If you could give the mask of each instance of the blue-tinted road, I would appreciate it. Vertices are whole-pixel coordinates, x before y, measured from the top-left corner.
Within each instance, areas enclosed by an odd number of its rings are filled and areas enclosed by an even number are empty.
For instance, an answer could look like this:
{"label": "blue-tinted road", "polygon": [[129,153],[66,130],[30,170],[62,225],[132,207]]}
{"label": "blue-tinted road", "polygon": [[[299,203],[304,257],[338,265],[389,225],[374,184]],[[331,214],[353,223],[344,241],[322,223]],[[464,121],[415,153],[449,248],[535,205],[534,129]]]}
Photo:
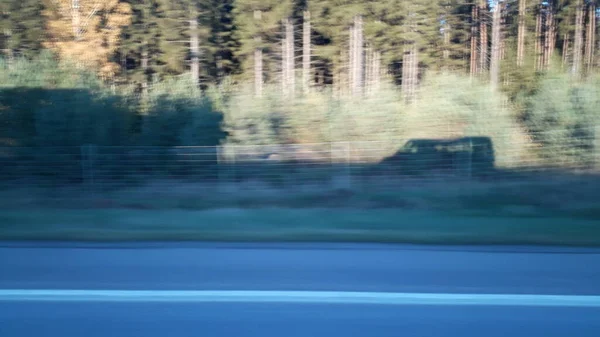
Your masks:
{"label": "blue-tinted road", "polygon": [[6,245],[0,246],[0,289],[102,289],[253,290],[304,290],[472,293],[486,293],[586,295],[600,295],[600,250],[541,248],[510,248],[430,247],[391,245],[262,244],[210,244],[122,245],[110,246],[57,244],[42,248],[31,245]]}
{"label": "blue-tinted road", "polygon": [[[289,301],[254,303],[250,300],[212,303],[208,301],[185,302],[175,299],[156,302],[149,296],[147,301],[130,301],[124,298],[116,302],[85,296],[86,290],[134,294],[142,290],[158,291],[173,290],[185,291],[204,290],[222,291],[259,290],[362,292],[427,293],[442,296],[495,294],[509,297],[529,294],[595,298],[600,294],[600,252],[596,250],[541,248],[508,248],[435,247],[362,245],[222,245],[196,244],[182,245],[106,246],[57,244],[42,248],[21,244],[5,244],[0,250],[0,336],[61,336],[143,336],[147,337],[210,336],[328,336],[516,336],[539,337],[566,336],[600,337],[600,302],[591,306],[497,305],[491,300],[482,305],[450,304],[441,305],[421,303],[411,304],[319,303],[317,298],[308,303]],[[43,301],[19,296],[35,289],[55,291],[58,297]],[[69,291],[84,290],[74,302],[69,301]],[[8,299],[7,292],[14,291],[15,297]]]}
{"label": "blue-tinted road", "polygon": [[79,303],[0,303],[0,337],[76,337],[204,337],[291,337],[295,336],[310,337],[344,337],[357,336],[366,337],[403,336],[506,337],[598,337],[600,333],[600,312],[599,308],[585,309],[576,308],[484,307],[336,305],[298,304],[221,304],[90,303],[83,305]]}

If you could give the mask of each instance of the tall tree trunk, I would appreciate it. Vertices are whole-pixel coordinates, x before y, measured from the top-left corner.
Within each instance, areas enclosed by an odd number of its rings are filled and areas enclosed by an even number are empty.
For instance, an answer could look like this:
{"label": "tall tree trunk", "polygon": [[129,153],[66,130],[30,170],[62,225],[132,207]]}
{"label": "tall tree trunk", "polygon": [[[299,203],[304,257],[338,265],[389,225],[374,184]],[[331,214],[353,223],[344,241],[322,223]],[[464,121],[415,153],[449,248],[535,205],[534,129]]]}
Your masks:
{"label": "tall tree trunk", "polygon": [[546,65],[546,68],[548,68],[553,57],[554,52],[556,47],[557,32],[556,21],[554,15],[554,7],[550,6],[548,8],[548,25],[549,25],[548,29],[550,33],[549,40],[549,46],[548,61]]}
{"label": "tall tree trunk", "polygon": [[491,49],[490,72],[490,82],[492,90],[496,90],[498,86],[499,82],[500,67],[501,29],[502,2],[496,0],[492,21],[492,45]]}
{"label": "tall tree trunk", "polygon": [[594,61],[594,52],[596,24],[596,8],[594,3],[590,3],[588,6],[588,17],[586,35],[585,52],[585,56],[586,72],[590,74]]}
{"label": "tall tree trunk", "polygon": [[547,8],[545,12],[544,18],[543,37],[543,68],[545,71],[548,67],[550,62],[551,34],[552,30],[551,32],[552,27],[551,22],[550,10]]}
{"label": "tall tree trunk", "polygon": [[7,65],[9,68],[12,66],[14,58],[14,52],[11,47],[10,49],[11,44],[12,34],[12,30],[10,29],[4,29],[3,33],[4,37],[5,45],[6,48],[3,51],[4,54],[7,61]]}
{"label": "tall tree trunk", "polygon": [[501,27],[505,27],[506,23],[506,15],[505,11],[501,11],[500,26],[500,35],[499,40],[500,38],[499,53],[499,58],[500,60],[504,60],[505,56],[505,50],[506,52],[505,43],[506,43],[505,38],[505,33],[503,28]]}
{"label": "tall tree trunk", "polygon": [[381,54],[373,49],[372,47],[368,47],[365,53],[366,57],[365,62],[365,76],[364,91],[370,94],[376,93],[380,86],[381,76],[381,68],[380,64]]}
{"label": "tall tree trunk", "polygon": [[287,58],[288,58],[287,65],[287,69],[289,88],[289,93],[290,97],[293,97],[295,93],[295,58],[295,50],[294,27],[292,21],[288,19],[286,24]]}
{"label": "tall tree trunk", "polygon": [[371,92],[372,81],[373,79],[372,66],[373,52],[370,46],[369,46],[365,48],[365,62],[364,83],[364,92],[368,94],[369,93]]}
{"label": "tall tree trunk", "polygon": [[288,58],[287,54],[289,50],[288,51],[287,34],[287,25],[288,19],[284,19],[282,23],[282,30],[284,38],[281,41],[281,89],[283,96],[287,96],[289,88],[288,62]]}
{"label": "tall tree trunk", "polygon": [[80,7],[79,0],[71,0],[71,15],[72,27],[73,35],[75,40],[79,40],[81,37],[81,30],[80,11]]}
{"label": "tall tree trunk", "polygon": [[284,31],[285,37],[282,41],[282,89],[286,97],[293,97],[295,90],[295,71],[294,58],[295,54],[294,41],[294,35],[293,26],[291,20],[288,18],[284,20]]}
{"label": "tall tree trunk", "polygon": [[478,7],[473,4],[471,14],[471,25],[470,48],[470,65],[469,69],[471,78],[478,72],[477,66],[478,66],[477,40],[477,33],[478,11]]}
{"label": "tall tree trunk", "polygon": [[543,37],[542,28],[543,15],[542,6],[538,4],[537,7],[536,19],[535,38],[535,69],[539,71],[542,67],[542,42]]}
{"label": "tall tree trunk", "polygon": [[596,4],[592,2],[591,4],[590,15],[590,21],[591,19],[590,27],[591,25],[590,32],[590,56],[589,65],[590,69],[595,63],[594,57],[595,53],[595,49],[596,39],[595,40],[597,24],[596,15],[597,7],[596,9]]}
{"label": "tall tree trunk", "polygon": [[413,104],[415,101],[415,97],[416,87],[418,75],[418,60],[416,44],[414,43],[407,46],[404,53],[403,57],[402,82],[402,90],[404,95],[404,99],[407,104]]}
{"label": "tall tree trunk", "polygon": [[354,90],[354,95],[358,95],[362,94],[364,83],[364,50],[363,27],[363,20],[362,16],[357,16],[357,31],[356,54],[356,70]]}
{"label": "tall tree trunk", "polygon": [[149,59],[147,43],[147,42],[144,38],[142,49],[142,56],[141,65],[143,73],[142,86],[142,93],[143,95],[147,95],[148,91],[148,77]]}
{"label": "tall tree trunk", "polygon": [[303,89],[306,94],[310,89],[310,73],[311,51],[311,33],[310,12],[304,10],[303,17],[303,33],[302,72]]}
{"label": "tall tree trunk", "polygon": [[414,42],[410,59],[411,63],[410,71],[411,69],[410,78],[410,103],[413,104],[416,102],[416,95],[419,73],[419,50]]}
{"label": "tall tree trunk", "polygon": [[350,86],[350,78],[352,74],[350,61],[351,53],[347,53],[343,51],[340,51],[340,60],[338,64],[334,65],[333,80],[334,92],[340,97],[345,94]]}
{"label": "tall tree trunk", "polygon": [[449,48],[450,44],[450,26],[447,22],[444,24],[443,37],[443,41],[444,45],[443,48],[443,53],[444,65],[447,69],[448,66],[448,62],[450,57],[450,52]]}
{"label": "tall tree trunk", "polygon": [[352,91],[355,80],[354,80],[356,64],[356,56],[355,49],[356,51],[357,29],[356,22],[354,22],[349,31],[349,41],[348,58],[347,63],[348,61],[348,69],[347,73],[348,81],[348,88]]}
{"label": "tall tree trunk", "polygon": [[401,84],[401,89],[403,96],[405,102],[408,102],[410,81],[409,75],[410,59],[410,51],[408,46],[404,49],[403,53],[402,64],[402,72],[401,77],[402,75]]}
{"label": "tall tree trunk", "polygon": [[354,20],[354,24],[352,28],[351,38],[350,63],[351,61],[350,68],[351,79],[350,83],[351,87],[351,91],[353,95],[360,95],[363,89],[364,60],[363,26],[362,17],[357,15]]}
{"label": "tall tree trunk", "polygon": [[[261,97],[263,89],[263,65],[262,48],[261,44],[262,44],[261,38],[258,34],[255,38],[256,47],[254,53],[254,70],[255,92],[255,96]],[[257,9],[254,13],[254,18],[257,22],[261,20],[261,11]]]}
{"label": "tall tree trunk", "polygon": [[566,67],[568,63],[569,59],[569,50],[570,46],[569,41],[569,36],[568,34],[564,34],[563,40],[562,57],[562,63],[563,67]]}
{"label": "tall tree trunk", "polygon": [[372,89],[375,93],[379,90],[381,81],[381,53],[377,51],[376,50],[373,54],[373,64],[372,68],[373,80],[373,85]]}
{"label": "tall tree trunk", "polygon": [[582,48],[583,40],[582,34],[583,30],[583,9],[582,0],[577,0],[575,8],[576,12],[575,25],[574,39],[573,52],[573,61],[571,69],[571,73],[576,76],[580,74]]}
{"label": "tall tree trunk", "polygon": [[519,0],[518,15],[518,24],[517,47],[517,66],[523,66],[524,62],[524,55],[526,27],[525,17],[526,7],[526,0]]}
{"label": "tall tree trunk", "polygon": [[[405,46],[403,61],[403,73],[402,88],[404,95],[405,102],[411,105],[415,103],[416,99],[415,95],[418,78],[418,66],[419,62],[417,53],[418,53],[417,41],[408,41],[408,42]],[[415,22],[411,20],[406,27],[408,31],[412,32],[416,31]],[[409,17],[414,16],[410,12]],[[404,74],[404,68],[406,68],[406,72]]]}
{"label": "tall tree trunk", "polygon": [[320,70],[317,79],[321,85],[323,87],[324,87],[326,83],[325,78],[325,70]]}
{"label": "tall tree trunk", "polygon": [[480,54],[479,61],[479,72],[484,72],[487,70],[488,60],[488,33],[487,29],[488,17],[489,13],[487,10],[487,0],[480,0],[479,15],[479,24],[480,22],[479,33],[480,36],[479,41],[479,50]]}
{"label": "tall tree trunk", "polygon": [[[191,80],[195,87],[197,87],[199,82],[199,72],[200,68],[199,61],[199,43],[198,28],[197,17],[192,14],[192,18],[189,20],[190,34],[190,44],[191,66]],[[193,10],[192,13],[196,13]]]}

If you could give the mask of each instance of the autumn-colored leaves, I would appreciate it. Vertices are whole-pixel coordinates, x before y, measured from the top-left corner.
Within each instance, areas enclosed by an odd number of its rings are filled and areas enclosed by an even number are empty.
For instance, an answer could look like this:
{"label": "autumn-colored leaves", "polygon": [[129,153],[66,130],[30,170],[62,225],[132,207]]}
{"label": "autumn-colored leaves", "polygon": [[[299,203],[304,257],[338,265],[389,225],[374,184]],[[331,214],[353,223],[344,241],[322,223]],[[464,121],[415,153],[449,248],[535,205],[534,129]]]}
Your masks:
{"label": "autumn-colored leaves", "polygon": [[45,0],[46,10],[42,11],[46,19],[48,39],[42,45],[57,52],[61,59],[73,61],[80,66],[95,69],[103,78],[110,78],[116,74],[118,65],[111,61],[110,57],[117,47],[122,28],[130,24],[132,11],[130,5],[116,0]]}

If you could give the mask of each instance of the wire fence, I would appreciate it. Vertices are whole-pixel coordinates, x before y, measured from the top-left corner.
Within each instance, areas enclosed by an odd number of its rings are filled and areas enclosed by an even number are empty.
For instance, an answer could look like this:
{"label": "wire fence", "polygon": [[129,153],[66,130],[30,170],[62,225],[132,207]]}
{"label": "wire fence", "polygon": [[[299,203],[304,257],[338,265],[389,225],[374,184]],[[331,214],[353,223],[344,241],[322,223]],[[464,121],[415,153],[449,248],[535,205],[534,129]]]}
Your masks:
{"label": "wire fence", "polygon": [[260,145],[232,145],[208,147],[195,146],[185,147],[133,147],[84,145],[77,147],[0,147],[0,187],[4,189],[19,187],[56,188],[80,186],[92,191],[108,190],[121,187],[163,181],[169,186],[174,181],[193,182],[225,187],[252,182],[287,188],[301,188],[309,185],[334,188],[360,189],[378,185],[389,186],[396,181],[419,183],[430,181],[498,181],[553,173],[572,174],[600,172],[600,153],[595,147],[577,152],[570,148],[554,148],[553,153],[564,152],[563,161],[549,160],[539,157],[515,158],[509,167],[497,166],[494,145],[488,137],[465,137],[456,139],[413,139],[395,147],[388,142],[340,142],[309,144]]}

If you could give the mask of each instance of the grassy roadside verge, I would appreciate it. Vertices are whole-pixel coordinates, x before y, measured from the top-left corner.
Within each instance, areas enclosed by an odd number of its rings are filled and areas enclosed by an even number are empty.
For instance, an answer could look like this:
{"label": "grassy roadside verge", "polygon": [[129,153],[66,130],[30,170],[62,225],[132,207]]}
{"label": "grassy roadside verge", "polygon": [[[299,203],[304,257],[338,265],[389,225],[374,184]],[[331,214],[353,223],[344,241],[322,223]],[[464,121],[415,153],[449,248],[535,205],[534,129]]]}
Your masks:
{"label": "grassy roadside verge", "polygon": [[600,204],[597,199],[600,181],[590,179],[546,180],[539,182],[483,183],[458,182],[453,183],[402,185],[383,182],[370,184],[368,188],[340,190],[317,186],[306,186],[302,189],[274,189],[264,185],[243,185],[238,183],[230,189],[202,184],[168,182],[125,189],[91,193],[87,190],[49,189],[0,190],[0,240],[147,241],[311,241],[455,244],[527,244],[589,246],[600,246]]}
{"label": "grassy roadside verge", "polygon": [[384,209],[295,209],[273,208],[239,209],[228,208],[207,210],[150,210],[116,209],[79,210],[69,209],[38,209],[34,212],[21,210],[3,211],[0,215],[0,240],[63,240],[86,241],[187,241],[191,240],[214,241],[310,241],[450,244],[526,244],[588,246],[600,246],[600,226],[595,219],[556,217],[528,217],[512,216],[496,217],[452,214],[418,210]]}

